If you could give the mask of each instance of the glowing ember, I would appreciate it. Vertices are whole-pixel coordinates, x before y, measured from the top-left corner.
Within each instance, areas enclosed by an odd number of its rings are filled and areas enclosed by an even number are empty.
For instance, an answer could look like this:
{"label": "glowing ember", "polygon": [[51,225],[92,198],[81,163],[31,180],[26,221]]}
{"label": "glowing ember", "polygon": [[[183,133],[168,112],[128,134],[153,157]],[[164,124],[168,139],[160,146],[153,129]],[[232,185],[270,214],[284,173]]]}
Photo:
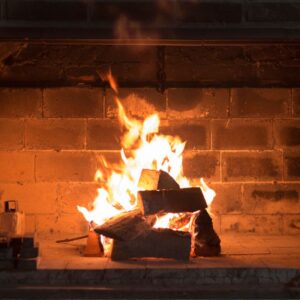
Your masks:
{"label": "glowing ember", "polygon": [[[106,160],[102,157],[102,168],[95,173],[95,180],[102,186],[98,190],[98,195],[94,201],[91,210],[77,205],[78,210],[82,213],[87,221],[95,223],[99,225],[105,223],[108,219],[125,211],[129,211],[135,208],[137,202],[138,182],[143,169],[163,170],[169,173],[179,184],[181,188],[186,187],[191,187],[189,180],[183,176],[182,161],[185,144],[178,136],[168,136],[159,134],[159,129],[160,121],[157,114],[152,115],[141,121],[128,117],[120,101],[116,95],[115,100],[118,106],[119,118],[120,125],[124,127],[125,133],[121,140],[121,146],[120,155],[122,159],[122,163],[117,166],[110,166]],[[188,231],[190,226],[191,214],[174,214],[169,213],[162,216],[158,217],[153,227],[158,228],[169,228]],[[207,186],[202,177],[198,183],[202,190],[208,206],[212,203],[215,192]],[[117,96],[117,85],[110,72],[106,77]],[[130,150],[130,156],[125,154],[125,150]]]}

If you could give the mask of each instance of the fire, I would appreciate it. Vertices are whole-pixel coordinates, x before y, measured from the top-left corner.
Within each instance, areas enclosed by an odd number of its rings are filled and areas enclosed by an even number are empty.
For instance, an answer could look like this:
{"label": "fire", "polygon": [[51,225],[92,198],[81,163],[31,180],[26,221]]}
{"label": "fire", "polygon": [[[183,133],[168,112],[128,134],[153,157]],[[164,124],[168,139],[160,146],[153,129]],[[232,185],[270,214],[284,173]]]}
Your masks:
{"label": "fire", "polygon": [[[101,163],[101,168],[95,173],[95,180],[99,183],[98,194],[92,205],[92,209],[88,209],[77,205],[78,210],[82,213],[86,220],[100,225],[104,223],[110,218],[125,211],[129,211],[136,208],[137,202],[138,182],[143,169],[147,169],[162,170],[168,172],[178,183],[182,187],[191,187],[190,181],[183,174],[183,170],[182,166],[185,143],[178,137],[159,134],[160,120],[158,114],[151,115],[143,121],[128,117],[120,101],[117,96],[117,84],[110,72],[106,77],[116,94],[115,98],[118,108],[119,123],[125,129],[125,133],[122,137],[120,155],[122,159],[122,163],[118,166],[111,166],[103,157]],[[179,226],[177,220],[184,220],[185,214],[168,214],[158,217],[154,226],[156,228],[170,228],[184,230],[189,230],[190,216],[186,222],[180,222]],[[203,179],[201,178],[198,185],[202,190],[208,206],[212,203],[215,192],[207,186]],[[131,152],[128,155],[126,151]]]}

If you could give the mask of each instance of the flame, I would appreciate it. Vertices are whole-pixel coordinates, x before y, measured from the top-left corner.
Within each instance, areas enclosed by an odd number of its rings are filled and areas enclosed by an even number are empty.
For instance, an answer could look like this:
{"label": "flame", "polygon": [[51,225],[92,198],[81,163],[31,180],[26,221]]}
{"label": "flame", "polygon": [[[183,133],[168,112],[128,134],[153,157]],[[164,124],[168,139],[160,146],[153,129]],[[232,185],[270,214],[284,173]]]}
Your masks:
{"label": "flame", "polygon": [[[122,148],[120,152],[122,163],[116,167],[111,165],[102,157],[100,169],[95,173],[95,181],[99,182],[98,194],[90,209],[81,206],[77,206],[78,210],[82,213],[86,220],[100,225],[104,223],[110,218],[125,211],[129,211],[135,208],[137,203],[138,182],[143,169],[147,169],[162,170],[167,172],[179,183],[180,187],[190,187],[191,183],[183,174],[182,161],[183,163],[183,153],[185,146],[185,142],[178,137],[159,134],[160,119],[157,114],[150,115],[143,121],[128,117],[121,102],[117,96],[118,91],[117,84],[110,71],[104,79],[108,80],[116,95],[115,99],[118,109],[119,124],[126,130],[121,140],[121,144]],[[158,228],[170,228],[188,231],[190,226],[191,214],[173,214],[169,213],[158,217],[153,227]],[[210,189],[201,177],[199,185],[209,206],[212,202],[216,192]],[[103,243],[107,240],[103,238]]]}

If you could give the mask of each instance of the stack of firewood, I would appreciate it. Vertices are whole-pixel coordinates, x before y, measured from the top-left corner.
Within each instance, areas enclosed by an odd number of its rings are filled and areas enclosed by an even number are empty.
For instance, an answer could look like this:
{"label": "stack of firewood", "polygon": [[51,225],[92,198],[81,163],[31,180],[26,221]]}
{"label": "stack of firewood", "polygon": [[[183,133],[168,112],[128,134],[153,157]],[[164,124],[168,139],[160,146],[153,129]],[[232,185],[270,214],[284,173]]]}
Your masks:
{"label": "stack of firewood", "polygon": [[[163,171],[147,170],[143,170],[139,183],[139,187],[142,191],[138,191],[138,209],[115,216],[102,225],[94,227],[94,231],[97,233],[113,239],[111,251],[111,260],[121,260],[133,258],[144,257],[171,258],[181,260],[188,260],[191,254],[198,256],[214,256],[220,254],[220,240],[213,228],[212,220],[206,210],[207,206],[204,196],[200,188],[185,188],[181,189],[176,181],[167,173]],[[171,229],[153,228],[152,225],[157,216],[165,213],[192,213],[194,217],[193,227],[190,233]]]}

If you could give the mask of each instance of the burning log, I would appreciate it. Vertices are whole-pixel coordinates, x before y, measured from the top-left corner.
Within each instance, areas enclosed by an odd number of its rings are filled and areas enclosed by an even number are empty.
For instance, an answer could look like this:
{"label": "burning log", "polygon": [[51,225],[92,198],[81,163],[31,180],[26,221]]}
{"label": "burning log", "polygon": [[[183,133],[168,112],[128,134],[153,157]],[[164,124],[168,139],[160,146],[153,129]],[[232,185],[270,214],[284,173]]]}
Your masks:
{"label": "burning log", "polygon": [[141,215],[140,211],[135,210],[133,211],[125,212],[110,219],[103,224],[94,228],[94,231],[99,234],[118,240],[131,240],[136,238],[140,235],[144,233],[150,231],[151,227]]}
{"label": "burning log", "polygon": [[204,209],[199,212],[194,221],[193,228],[194,246],[193,251],[195,256],[218,256],[221,251],[220,239],[217,234],[214,230],[212,220],[207,211]]}
{"label": "burning log", "polygon": [[124,241],[114,240],[112,245],[111,258],[113,260],[124,260],[132,258],[150,257],[161,258],[169,258],[179,260],[188,260],[190,255],[191,241],[191,235],[186,232],[175,231],[170,229],[153,229],[145,234],[140,236],[133,240]]}
{"label": "burning log", "polygon": [[172,213],[187,212],[192,212],[205,209],[207,206],[205,199],[202,192],[200,188],[183,188],[185,189],[173,190],[151,191],[142,191],[138,192],[138,204],[143,214],[146,215],[156,214],[160,212]]}
{"label": "burning log", "polygon": [[160,171],[148,169],[143,169],[139,180],[138,187],[144,190],[152,190],[173,189],[179,189],[180,187],[179,185],[168,173],[161,170]]}

